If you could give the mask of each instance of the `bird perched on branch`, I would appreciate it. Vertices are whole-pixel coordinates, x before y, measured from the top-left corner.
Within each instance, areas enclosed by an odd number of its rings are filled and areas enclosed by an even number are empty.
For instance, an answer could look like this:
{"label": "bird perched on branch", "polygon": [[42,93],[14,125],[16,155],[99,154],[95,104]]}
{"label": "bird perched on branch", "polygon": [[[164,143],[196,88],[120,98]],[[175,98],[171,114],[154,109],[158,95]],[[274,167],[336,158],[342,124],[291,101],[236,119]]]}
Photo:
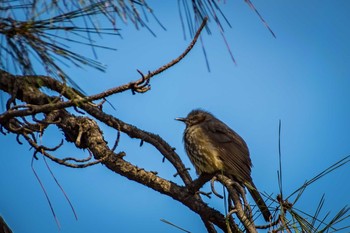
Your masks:
{"label": "bird perched on branch", "polygon": [[251,175],[251,169],[252,165],[248,148],[244,140],[235,132],[224,123],[215,117],[211,113],[198,109],[190,112],[186,118],[177,118],[175,119],[186,123],[186,128],[183,137],[185,148],[190,160],[194,166],[198,175],[202,173],[212,173],[221,172],[225,175],[238,182],[247,188],[260,210],[265,220],[269,221],[271,217],[271,213],[265,203],[253,182]]}

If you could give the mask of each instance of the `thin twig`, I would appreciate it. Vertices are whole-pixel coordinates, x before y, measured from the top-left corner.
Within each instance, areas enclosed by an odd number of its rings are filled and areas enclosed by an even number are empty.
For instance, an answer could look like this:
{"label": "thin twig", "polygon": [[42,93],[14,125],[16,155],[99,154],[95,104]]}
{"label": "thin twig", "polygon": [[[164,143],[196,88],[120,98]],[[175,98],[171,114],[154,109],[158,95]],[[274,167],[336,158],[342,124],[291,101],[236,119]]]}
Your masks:
{"label": "thin twig", "polygon": [[[73,89],[65,86],[69,91],[63,91],[63,84],[58,82],[57,80],[53,80],[49,77],[43,76],[35,76],[36,79],[39,78],[44,81],[43,85],[55,91],[59,92],[63,92],[64,96],[71,99],[64,102],[63,101],[56,103],[50,103],[38,106],[36,105],[26,105],[23,107],[31,107],[30,109],[18,110],[10,110],[0,115],[0,122],[4,122],[4,121],[13,117],[20,116],[25,116],[32,115],[38,113],[61,109],[70,107],[75,106],[80,103],[87,103],[95,100],[102,99],[114,94],[126,91],[131,89],[133,90],[142,83],[148,84],[148,80],[173,66],[179,62],[189,53],[196,43],[200,34],[207,22],[207,18],[205,18],[202,23],[197,32],[195,36],[189,45],[183,53],[175,59],[152,72],[150,72],[146,75],[135,81],[110,89],[98,94],[84,97],[79,94],[80,92]],[[55,82],[55,85],[48,85],[53,82]],[[28,80],[33,76],[27,76]],[[72,93],[75,93],[74,97],[71,96]],[[58,86],[61,89],[57,89]]]}
{"label": "thin twig", "polygon": [[50,208],[55,220],[58,227],[60,230],[60,224],[58,219],[53,208],[52,204],[44,186],[39,177],[34,168],[34,157],[33,155],[31,162],[31,167],[33,172],[41,187],[45,195],[46,199],[47,200],[50,207]]}
{"label": "thin twig", "polygon": [[215,195],[221,199],[225,198],[217,192],[214,185],[215,183],[216,177],[215,176],[210,180],[211,188],[211,189],[214,195]]}
{"label": "thin twig", "polygon": [[47,168],[49,171],[55,182],[58,186],[63,194],[65,198],[69,204],[72,211],[76,219],[77,221],[78,219],[78,217],[74,208],[68,196],[61,185],[58,181],[50,167],[47,162],[45,158],[45,157],[44,155],[43,159]]}

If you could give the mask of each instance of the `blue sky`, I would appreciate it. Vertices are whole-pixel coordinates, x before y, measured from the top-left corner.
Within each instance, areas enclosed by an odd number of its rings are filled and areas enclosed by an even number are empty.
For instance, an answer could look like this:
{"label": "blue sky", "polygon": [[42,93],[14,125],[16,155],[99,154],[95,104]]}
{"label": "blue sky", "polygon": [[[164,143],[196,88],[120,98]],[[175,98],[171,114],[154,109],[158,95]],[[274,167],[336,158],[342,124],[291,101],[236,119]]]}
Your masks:
{"label": "blue sky", "polygon": [[[252,177],[259,190],[277,194],[278,144],[278,121],[282,120],[282,141],[284,192],[288,195],[318,173],[350,153],[350,107],[350,28],[349,1],[344,0],[276,1],[253,1],[278,38],[273,38],[254,12],[242,1],[229,1],[219,4],[233,27],[225,26],[225,35],[238,64],[232,63],[214,22],[210,24],[213,35],[203,35],[211,71],[207,71],[201,47],[198,43],[187,57],[177,65],[151,80],[152,89],[148,93],[133,95],[128,92],[108,98],[117,110],[104,106],[107,112],[142,129],[158,134],[174,147],[188,167],[192,167],[183,149],[182,136],[184,125],[174,120],[175,117],[184,116],[193,108],[204,108],[225,122],[245,139],[249,147],[253,164]],[[159,220],[165,219],[192,232],[203,232],[204,228],[200,219],[184,206],[148,188],[113,173],[101,165],[83,169],[70,169],[50,162],[51,168],[69,196],[78,214],[79,221],[75,221],[67,203],[41,159],[34,164],[49,194],[61,224],[61,232],[181,232]],[[123,39],[116,37],[102,39],[101,44],[117,48],[115,52],[99,50],[98,60],[108,66],[107,73],[102,73],[89,69],[83,70],[72,67],[68,71],[77,83],[90,95],[139,78],[138,69],[146,73],[157,68],[175,58],[185,49],[190,40],[184,41],[176,1],[167,1],[161,4],[156,1],[148,1],[167,30],[163,30],[151,19],[150,26],[157,35],[156,39],[145,29],[137,30],[130,24],[126,26],[121,23]],[[18,145],[13,135],[0,136],[1,153],[0,160],[0,213],[7,221],[15,232],[58,232],[57,228],[44,195],[30,167],[31,155],[27,145]],[[327,196],[323,214],[328,211],[334,214],[344,206],[350,204],[349,164],[310,186],[296,206],[312,215],[323,193]],[[139,141],[122,134],[119,149],[127,153],[126,159],[148,170],[157,170],[161,176],[176,182],[181,182],[172,176],[175,172],[168,162],[162,163],[162,156],[149,145],[139,146]],[[63,136],[53,127],[44,135],[43,142],[55,146]],[[72,145],[66,144],[60,152],[60,156],[88,156],[83,152],[76,150]],[[106,140],[113,144],[117,133],[101,123]],[[214,208],[223,209],[221,200],[207,200]],[[72,47],[92,57],[91,50],[74,46]],[[190,173],[195,177],[193,168]]]}

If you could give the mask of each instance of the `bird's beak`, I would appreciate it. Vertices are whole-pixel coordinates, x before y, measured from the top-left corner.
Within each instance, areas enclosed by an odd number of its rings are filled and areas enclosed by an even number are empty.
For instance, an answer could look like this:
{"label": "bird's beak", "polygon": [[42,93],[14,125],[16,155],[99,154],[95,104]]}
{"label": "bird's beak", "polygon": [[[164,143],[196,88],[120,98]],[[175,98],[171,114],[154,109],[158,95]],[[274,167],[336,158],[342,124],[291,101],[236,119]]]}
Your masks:
{"label": "bird's beak", "polygon": [[184,122],[185,124],[187,120],[186,118],[177,117],[179,118],[175,118],[175,120]]}

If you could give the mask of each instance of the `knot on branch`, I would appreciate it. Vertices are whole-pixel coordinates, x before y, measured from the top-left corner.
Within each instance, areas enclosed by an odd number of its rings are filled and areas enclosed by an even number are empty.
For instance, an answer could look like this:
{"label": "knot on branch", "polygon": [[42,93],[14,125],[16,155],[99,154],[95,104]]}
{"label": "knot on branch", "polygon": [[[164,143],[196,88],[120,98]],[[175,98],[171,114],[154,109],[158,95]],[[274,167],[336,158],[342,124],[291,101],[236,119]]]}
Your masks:
{"label": "knot on branch", "polygon": [[84,117],[70,117],[67,119],[65,119],[65,121],[61,123],[67,130],[64,131],[65,136],[67,141],[69,141],[75,143],[78,148],[87,148],[89,147],[88,142],[93,142],[94,140],[91,139],[92,136],[93,138],[100,137],[94,141],[96,142],[100,141],[102,137],[102,133],[99,128],[97,124],[94,120]]}
{"label": "knot on branch", "polygon": [[137,72],[141,75],[141,79],[137,80],[136,82],[132,83],[132,87],[131,88],[132,94],[139,93],[144,93],[151,89],[151,87],[149,83],[150,81],[149,76],[150,78],[150,71],[146,77],[140,70],[137,70]]}

